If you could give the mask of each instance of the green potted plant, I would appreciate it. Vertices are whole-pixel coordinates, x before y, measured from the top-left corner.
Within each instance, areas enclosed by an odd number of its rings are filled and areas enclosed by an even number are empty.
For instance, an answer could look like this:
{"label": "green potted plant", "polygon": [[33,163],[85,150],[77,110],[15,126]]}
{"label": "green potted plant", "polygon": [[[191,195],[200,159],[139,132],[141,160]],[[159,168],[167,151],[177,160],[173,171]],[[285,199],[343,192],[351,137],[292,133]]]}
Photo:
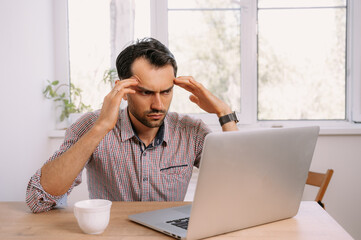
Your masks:
{"label": "green potted plant", "polygon": [[[68,124],[67,121],[71,114],[82,113],[92,110],[91,106],[83,103],[81,94],[82,90],[71,83],[69,84],[60,84],[59,80],[51,81],[48,80],[48,83],[45,88],[43,92],[44,97],[52,100],[57,103],[57,108],[61,108],[61,112],[59,112],[60,115],[57,120],[65,126],[57,127],[58,128],[66,128]],[[111,68],[104,72],[102,80],[105,84],[110,84],[110,86],[114,86],[115,80],[118,80],[117,69]],[[70,100],[69,93],[72,99]],[[66,94],[67,91],[69,94]]]}
{"label": "green potted plant", "polygon": [[[55,102],[59,104],[56,106],[61,108],[61,110],[59,118],[60,122],[63,122],[69,118],[70,114],[75,113],[82,113],[88,111],[92,111],[90,105],[83,104],[81,95],[82,89],[75,87],[75,85],[71,83],[69,84],[60,84],[59,80],[51,81],[48,80],[48,85],[44,88],[43,94],[47,99],[51,99]],[[72,97],[72,101],[66,92],[68,90]]]}

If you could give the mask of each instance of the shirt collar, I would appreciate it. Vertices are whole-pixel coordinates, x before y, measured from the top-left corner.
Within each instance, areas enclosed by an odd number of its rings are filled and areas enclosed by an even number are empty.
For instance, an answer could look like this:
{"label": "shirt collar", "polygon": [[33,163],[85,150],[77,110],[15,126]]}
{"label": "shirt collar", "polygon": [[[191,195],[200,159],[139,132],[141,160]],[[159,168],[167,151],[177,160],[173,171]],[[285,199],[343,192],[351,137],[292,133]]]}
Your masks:
{"label": "shirt collar", "polygon": [[167,114],[164,120],[163,126],[164,126],[163,142],[166,144],[168,144],[169,140],[169,118],[168,120],[169,115]]}
{"label": "shirt collar", "polygon": [[[139,139],[134,130],[131,123],[127,108],[126,109],[122,109],[119,114],[118,124],[120,127],[121,131],[121,141],[123,142],[130,139],[130,138],[137,137],[139,141]],[[169,140],[168,125],[168,115],[167,115],[164,120],[163,124],[162,125],[159,129],[155,138],[154,144],[157,146],[161,144],[163,141],[166,145],[167,144]]]}
{"label": "shirt collar", "polygon": [[118,124],[120,127],[121,137],[121,141],[123,142],[135,136],[135,134],[132,127],[127,109],[127,108],[125,109],[121,109],[119,115]]}

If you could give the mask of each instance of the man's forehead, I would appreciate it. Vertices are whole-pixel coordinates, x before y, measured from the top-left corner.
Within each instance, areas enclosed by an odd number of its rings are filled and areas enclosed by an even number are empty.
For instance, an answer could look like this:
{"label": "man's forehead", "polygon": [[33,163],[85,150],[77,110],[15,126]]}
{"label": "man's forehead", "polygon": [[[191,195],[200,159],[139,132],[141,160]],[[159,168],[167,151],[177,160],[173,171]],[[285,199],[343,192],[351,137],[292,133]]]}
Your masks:
{"label": "man's forehead", "polygon": [[166,64],[163,66],[157,66],[153,64],[148,60],[142,57],[138,58],[133,62],[131,66],[131,70],[132,74],[137,75],[140,73],[150,72],[162,70],[167,70],[167,73],[172,75],[172,77],[175,77],[174,70],[173,66],[170,64]]}
{"label": "man's forehead", "polygon": [[174,85],[174,71],[172,66],[168,64],[162,67],[158,67],[153,65],[149,63],[149,61],[145,59],[139,58],[133,63],[132,70],[133,77],[135,77],[139,82],[138,87],[151,91],[162,91],[167,90]]}

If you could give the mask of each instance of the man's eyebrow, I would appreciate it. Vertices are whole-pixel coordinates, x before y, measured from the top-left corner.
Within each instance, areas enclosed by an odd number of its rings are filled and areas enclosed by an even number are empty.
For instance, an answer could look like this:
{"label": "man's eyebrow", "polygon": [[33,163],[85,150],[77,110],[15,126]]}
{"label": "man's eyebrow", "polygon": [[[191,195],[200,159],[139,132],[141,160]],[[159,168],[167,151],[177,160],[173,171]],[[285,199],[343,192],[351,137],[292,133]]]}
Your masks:
{"label": "man's eyebrow", "polygon": [[170,91],[170,89],[171,91],[174,86],[174,83],[171,87],[165,90],[162,90],[161,93]]}
{"label": "man's eyebrow", "polygon": [[[140,86],[136,86],[136,87],[138,90],[139,91],[147,92],[151,93],[155,93],[155,91],[151,90],[148,89]],[[170,88],[160,91],[160,93],[167,92],[171,90],[174,86],[173,84]]]}
{"label": "man's eyebrow", "polygon": [[144,91],[149,92],[155,92],[153,91],[140,86],[136,86],[135,89],[136,87],[138,91],[143,91],[146,92]]}

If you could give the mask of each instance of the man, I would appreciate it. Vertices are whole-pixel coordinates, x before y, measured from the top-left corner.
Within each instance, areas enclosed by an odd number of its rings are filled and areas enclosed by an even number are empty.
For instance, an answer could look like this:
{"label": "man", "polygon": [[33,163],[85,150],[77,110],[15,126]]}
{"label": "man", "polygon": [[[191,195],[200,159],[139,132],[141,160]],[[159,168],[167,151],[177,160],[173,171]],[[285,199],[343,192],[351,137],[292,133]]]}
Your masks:
{"label": "man", "polygon": [[[199,83],[191,77],[184,76],[176,77],[177,65],[172,53],[160,42],[150,37],[136,42],[123,50],[119,55],[116,62],[117,69],[120,80],[116,82],[114,87],[104,99],[102,110],[85,114],[75,123],[67,129],[64,142],[44,166],[33,175],[28,185],[26,200],[28,205],[33,212],[47,211],[62,203],[73,188],[81,182],[81,172],[85,166],[87,169],[89,194],[90,198],[99,198],[117,201],[183,201],[191,177],[193,165],[198,166],[205,136],[211,131],[202,121],[175,113],[168,113],[173,94],[174,84],[181,87],[192,93],[190,100],[209,113],[215,113],[221,119],[223,131],[231,131],[238,130],[229,106],[213,95]],[[120,110],[121,100],[127,100],[129,106],[125,109]]]}

